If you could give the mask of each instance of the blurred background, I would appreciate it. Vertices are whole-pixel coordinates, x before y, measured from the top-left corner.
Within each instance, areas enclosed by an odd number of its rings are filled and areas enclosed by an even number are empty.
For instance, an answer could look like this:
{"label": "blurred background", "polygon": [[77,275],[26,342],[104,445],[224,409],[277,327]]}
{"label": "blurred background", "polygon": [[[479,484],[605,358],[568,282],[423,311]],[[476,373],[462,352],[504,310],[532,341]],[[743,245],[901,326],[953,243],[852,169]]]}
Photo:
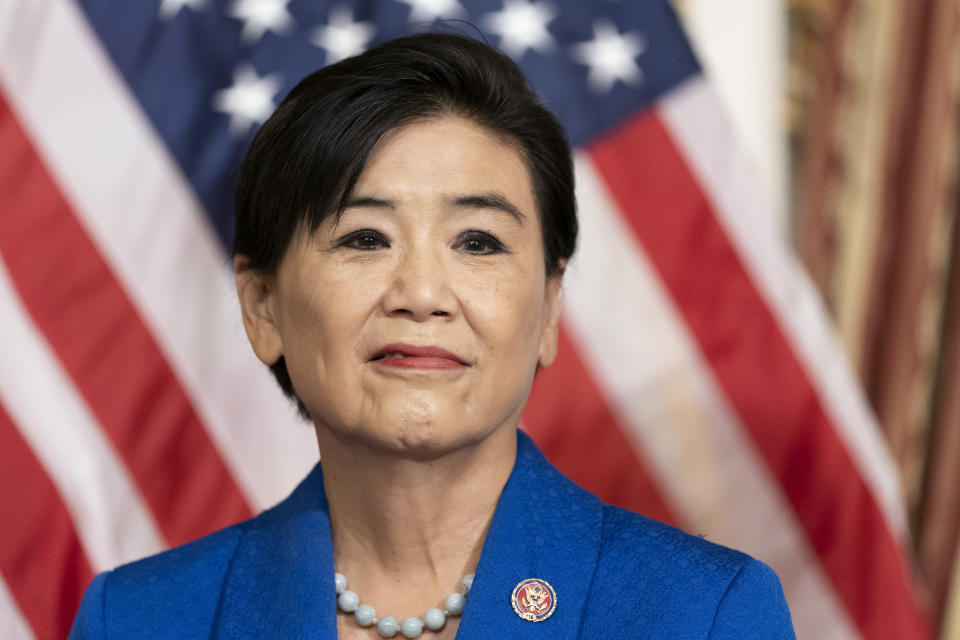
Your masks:
{"label": "blurred background", "polygon": [[582,238],[567,278],[560,358],[538,377],[522,423],[555,465],[604,499],[745,551],[774,566],[782,581],[800,638],[960,638],[960,231],[957,226],[960,5],[956,0],[351,0],[0,0],[0,514],[0,638],[64,638],[86,585],[95,573],[184,542],[259,512],[283,497],[317,460],[315,440],[247,346],[232,288],[229,255],[234,172],[257,127],[304,74],[390,38],[426,29],[455,30],[483,38],[515,59],[567,129],[576,152]]}
{"label": "blurred background", "polygon": [[929,591],[933,615],[949,638],[960,638],[960,592],[956,567],[960,511],[960,235],[957,225],[958,95],[960,79],[960,5],[951,1],[892,2],[793,0],[787,2],[678,0],[676,4],[746,148],[777,196],[783,233],[789,238],[824,299],[846,352],[873,408],[900,474],[919,568]]}

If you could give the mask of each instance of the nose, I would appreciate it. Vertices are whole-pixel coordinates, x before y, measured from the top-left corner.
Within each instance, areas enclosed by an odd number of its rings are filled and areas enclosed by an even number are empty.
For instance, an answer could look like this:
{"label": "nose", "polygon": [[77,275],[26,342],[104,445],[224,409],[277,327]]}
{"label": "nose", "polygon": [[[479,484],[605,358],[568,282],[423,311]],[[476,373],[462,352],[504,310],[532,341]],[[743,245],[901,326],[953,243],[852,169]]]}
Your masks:
{"label": "nose", "polygon": [[395,268],[390,286],[383,297],[383,306],[386,313],[393,316],[406,316],[420,322],[436,317],[450,318],[459,311],[459,302],[451,286],[448,269],[440,255],[433,251],[409,249],[402,255]]}

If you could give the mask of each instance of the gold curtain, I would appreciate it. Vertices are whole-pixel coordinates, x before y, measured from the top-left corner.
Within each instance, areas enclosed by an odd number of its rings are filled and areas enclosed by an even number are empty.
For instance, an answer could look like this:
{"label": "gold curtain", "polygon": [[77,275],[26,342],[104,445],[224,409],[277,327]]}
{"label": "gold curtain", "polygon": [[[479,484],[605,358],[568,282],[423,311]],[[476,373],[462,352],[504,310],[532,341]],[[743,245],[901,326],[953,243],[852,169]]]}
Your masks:
{"label": "gold curtain", "polygon": [[832,311],[844,343],[879,418],[902,476],[922,581],[929,588],[931,611],[936,621],[943,622],[949,601],[960,603],[960,594],[949,596],[960,527],[960,232],[957,221],[958,101],[960,94],[960,4],[955,0],[912,0],[908,2],[861,0],[790,0],[789,124],[793,170],[794,231],[797,248]]}

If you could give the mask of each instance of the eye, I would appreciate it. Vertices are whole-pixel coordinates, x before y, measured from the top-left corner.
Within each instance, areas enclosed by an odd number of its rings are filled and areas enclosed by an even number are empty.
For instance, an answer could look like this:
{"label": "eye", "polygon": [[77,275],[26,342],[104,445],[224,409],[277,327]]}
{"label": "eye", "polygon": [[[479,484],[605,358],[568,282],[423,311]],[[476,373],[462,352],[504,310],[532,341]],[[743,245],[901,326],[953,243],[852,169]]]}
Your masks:
{"label": "eye", "polygon": [[381,248],[387,248],[390,246],[386,237],[379,232],[371,229],[362,229],[350,233],[341,238],[337,243],[337,247],[341,247],[365,251],[375,250]]}
{"label": "eye", "polygon": [[491,255],[506,252],[506,247],[494,236],[486,232],[475,230],[470,230],[459,235],[454,243],[454,248],[476,255]]}

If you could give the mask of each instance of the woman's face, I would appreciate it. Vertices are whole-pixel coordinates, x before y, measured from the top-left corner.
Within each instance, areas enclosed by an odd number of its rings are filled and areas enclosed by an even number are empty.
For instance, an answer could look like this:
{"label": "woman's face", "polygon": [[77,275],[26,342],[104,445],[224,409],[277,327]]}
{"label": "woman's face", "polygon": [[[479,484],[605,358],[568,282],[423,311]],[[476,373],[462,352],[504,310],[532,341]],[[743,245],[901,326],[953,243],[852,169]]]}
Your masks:
{"label": "woman's face", "polygon": [[414,123],[390,132],[374,151],[339,221],[329,217],[311,237],[303,234],[292,242],[275,276],[244,288],[242,274],[239,279],[248,332],[259,356],[268,363],[283,355],[297,393],[322,431],[382,450],[440,453],[480,442],[496,430],[516,427],[538,364],[550,365],[556,352],[560,278],[546,278],[541,228],[529,173],[521,154],[501,139],[468,119],[446,117]]}

